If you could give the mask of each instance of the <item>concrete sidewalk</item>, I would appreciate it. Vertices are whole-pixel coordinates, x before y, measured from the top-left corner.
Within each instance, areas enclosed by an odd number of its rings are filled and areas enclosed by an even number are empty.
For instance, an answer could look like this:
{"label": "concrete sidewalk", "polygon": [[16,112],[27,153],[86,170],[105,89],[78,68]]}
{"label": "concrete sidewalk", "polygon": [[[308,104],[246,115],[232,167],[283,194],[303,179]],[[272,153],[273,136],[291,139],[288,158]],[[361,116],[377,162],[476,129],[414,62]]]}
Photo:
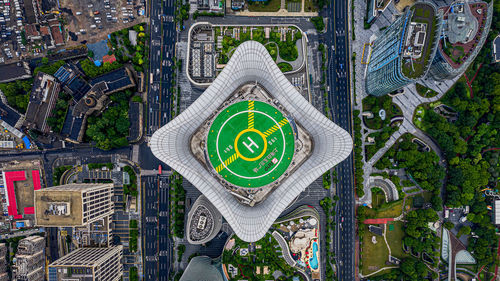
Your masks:
{"label": "concrete sidewalk", "polygon": [[276,12],[252,12],[247,10],[235,13],[239,16],[262,17],[311,17],[318,16],[318,12],[288,12],[286,9],[282,8]]}

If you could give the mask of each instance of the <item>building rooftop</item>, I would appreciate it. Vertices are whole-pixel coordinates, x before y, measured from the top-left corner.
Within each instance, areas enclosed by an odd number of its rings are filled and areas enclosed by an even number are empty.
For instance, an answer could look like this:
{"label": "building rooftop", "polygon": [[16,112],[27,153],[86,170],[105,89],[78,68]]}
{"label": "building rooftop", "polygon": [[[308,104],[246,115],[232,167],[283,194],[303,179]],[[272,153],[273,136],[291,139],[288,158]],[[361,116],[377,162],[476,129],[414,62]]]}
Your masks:
{"label": "building rooftop", "polygon": [[84,225],[83,218],[83,192],[91,192],[91,188],[95,188],[111,184],[69,184],[37,190],[35,193],[35,224],[41,226],[80,226]]}
{"label": "building rooftop", "polygon": [[411,12],[411,18],[409,18],[405,24],[402,44],[403,52],[402,72],[407,77],[413,79],[419,78],[426,74],[427,71],[430,66],[430,58],[434,56],[435,45],[434,43],[437,39],[437,27],[436,10],[434,6],[430,4],[422,2],[418,2],[410,8]]}
{"label": "building rooftop", "polygon": [[493,207],[493,217],[492,215],[493,224],[498,225],[500,225],[500,200],[498,199],[497,198],[494,202]]}
{"label": "building rooftop", "polygon": [[495,62],[500,62],[500,35],[497,35],[497,36],[493,42],[493,50],[494,58]]}
{"label": "building rooftop", "polygon": [[114,247],[104,248],[80,248],[68,254],[53,262],[48,266],[55,267],[59,266],[66,267],[95,267],[102,264],[102,263],[110,258],[118,250],[122,250],[123,246],[119,245]]}
{"label": "building rooftop", "polygon": [[218,264],[214,264],[212,260],[206,256],[198,256],[193,258],[192,258],[180,279],[180,281],[203,281],[207,280],[214,281],[222,281],[224,280],[222,276],[221,272],[217,267],[221,266]]}
{"label": "building rooftop", "polygon": [[295,121],[291,114],[259,84],[249,83],[241,86],[217,109],[195,133],[191,142],[191,149],[199,161],[225,186],[233,192],[248,198],[248,202],[241,200],[247,204],[252,205],[261,201],[295,169],[301,165],[310,155],[313,145],[311,137],[307,131]]}
{"label": "building rooftop", "polygon": [[23,62],[16,62],[18,63],[5,64],[1,64],[0,67],[0,83],[4,83],[9,82],[20,79],[26,79],[31,78],[29,67],[27,63]]}
{"label": "building rooftop", "polygon": [[[238,236],[245,241],[256,241],[263,237],[268,229],[285,208],[308,186],[325,172],[348,157],[352,149],[352,138],[348,133],[332,122],[310,104],[285,77],[262,44],[255,41],[247,41],[238,46],[228,63],[214,81],[194,103],[173,120],[155,132],[150,141],[150,146],[154,155],[184,176],[189,181],[200,190],[225,218]],[[237,164],[242,172],[262,174],[260,170],[254,173],[255,164],[267,160],[264,164],[270,170],[279,166],[279,157],[266,158],[273,152],[277,155],[278,148],[270,150],[274,143],[283,145],[280,149],[282,155],[292,156],[292,163],[281,166],[288,172],[277,174],[278,185],[258,186],[266,182],[255,182],[255,188],[239,187],[240,179],[224,180],[228,174],[216,168],[222,163],[231,169],[231,165],[225,163],[226,159],[219,159],[220,163],[212,162],[209,155],[214,144],[207,143],[216,140],[215,149],[218,153],[233,149],[236,154],[235,144],[241,150],[258,146],[260,158],[254,159],[250,150],[241,155],[248,159],[248,169],[244,172],[244,163]],[[253,112],[255,119],[257,109],[260,109],[259,122],[274,123],[264,114],[272,113],[286,117],[287,121],[280,123],[283,119],[276,120],[274,133],[279,133],[274,141],[274,135],[263,138],[260,134],[243,136],[250,123],[248,122],[249,112]],[[219,126],[218,131],[225,131],[223,124],[232,117],[227,115],[220,120],[216,120],[223,110],[236,116],[246,115],[245,122],[246,128],[234,125],[234,132],[223,132],[227,139],[208,136]],[[284,128],[288,133],[295,132],[294,138],[306,140],[307,133],[310,137],[309,144],[314,144],[314,149],[307,147],[307,142],[294,142],[295,149],[306,151],[303,163],[299,161],[300,152],[287,153],[287,140],[279,129],[288,124],[292,126]],[[253,100],[254,109],[241,111],[240,101],[244,101],[247,108]],[[259,127],[254,119],[254,129],[265,132],[270,128]],[[264,140],[269,147],[263,155],[259,145],[264,145]],[[268,191],[263,198],[251,197],[263,191]],[[239,135],[247,138],[246,145],[236,139]],[[260,99],[258,95],[268,93],[269,99]],[[222,144],[228,139],[233,139],[236,143]],[[260,199],[258,203],[252,205],[250,201]],[[299,133],[301,128],[307,128],[307,132]]]}
{"label": "building rooftop", "polygon": [[25,116],[25,120],[24,125],[30,129],[35,129],[43,133],[48,133],[51,129],[47,123],[47,119],[52,113],[57,101],[60,90],[60,85],[53,76],[46,74],[42,72],[38,72],[34,80],[27,110]]}
{"label": "building rooftop", "polygon": [[222,216],[212,204],[208,201],[204,195],[200,195],[195,202],[189,211],[187,223],[186,222],[187,236],[188,242],[192,244],[203,244],[213,239],[221,229],[222,225]]}
{"label": "building rooftop", "polygon": [[480,39],[482,35],[487,36],[487,32],[483,33],[488,15],[488,5],[484,2],[480,2],[471,4],[467,4],[463,1],[456,1],[450,6],[442,7],[440,10],[444,12],[444,20],[445,24],[442,38],[439,43],[439,48],[441,53],[446,59],[449,64],[454,68],[459,68],[471,55],[474,50],[483,47],[480,43]]}

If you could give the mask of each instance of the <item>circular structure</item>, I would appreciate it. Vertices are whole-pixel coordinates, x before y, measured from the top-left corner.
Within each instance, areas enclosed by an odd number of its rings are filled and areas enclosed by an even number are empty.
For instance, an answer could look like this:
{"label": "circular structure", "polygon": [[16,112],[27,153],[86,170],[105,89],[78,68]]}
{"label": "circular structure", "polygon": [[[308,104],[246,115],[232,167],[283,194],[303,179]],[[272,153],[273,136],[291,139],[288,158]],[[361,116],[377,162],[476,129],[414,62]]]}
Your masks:
{"label": "circular structure", "polygon": [[223,179],[231,184],[242,187],[253,188],[265,186],[275,181],[282,176],[292,163],[295,147],[294,139],[295,133],[284,113],[272,105],[261,101],[245,100],[230,105],[222,110],[214,120],[209,129],[206,144],[209,161],[213,168]]}
{"label": "circular structure", "polygon": [[213,239],[220,231],[222,226],[222,216],[212,204],[207,200],[205,196],[200,195],[193,205],[189,212],[186,227],[187,239],[190,244],[201,244],[206,243]]}

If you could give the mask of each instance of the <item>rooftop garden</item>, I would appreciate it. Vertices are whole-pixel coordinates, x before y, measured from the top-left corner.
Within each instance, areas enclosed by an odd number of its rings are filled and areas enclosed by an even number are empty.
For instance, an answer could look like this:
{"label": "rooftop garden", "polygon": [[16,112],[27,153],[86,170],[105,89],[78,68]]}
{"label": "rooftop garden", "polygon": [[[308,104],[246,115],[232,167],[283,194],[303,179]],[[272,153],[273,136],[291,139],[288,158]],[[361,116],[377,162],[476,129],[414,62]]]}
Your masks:
{"label": "rooftop garden", "polygon": [[[248,27],[245,29],[241,27],[215,27],[216,37],[221,35],[221,31],[223,31],[222,48],[219,52],[218,63],[221,64],[226,64],[234,51],[241,43],[251,40],[257,41],[264,45],[273,59],[276,61],[279,56],[282,60],[289,61],[295,61],[298,57],[298,52],[296,44],[296,41],[302,38],[301,32],[296,27],[289,27],[284,38],[286,40],[281,42],[281,34],[277,27],[272,27],[269,33],[269,38],[266,38],[264,27],[259,26],[257,27]],[[239,40],[233,37],[233,29],[239,29]],[[283,64],[281,69],[287,69]]]}
{"label": "rooftop garden", "polygon": [[[251,247],[250,243],[243,241],[233,234],[234,246],[230,249],[225,248],[222,257],[222,262],[228,273],[230,281],[240,280],[244,279],[249,280],[276,280],[273,276],[281,272],[281,276],[277,280],[291,280],[295,277],[300,278],[297,280],[307,280],[300,274],[294,268],[290,267],[282,257],[281,249],[278,243],[269,232],[263,238],[256,242]],[[236,274],[231,274],[230,266],[236,268]]]}
{"label": "rooftop garden", "polygon": [[[425,4],[420,3],[413,6],[410,8],[414,12],[410,21],[411,22],[423,23],[427,24],[425,45],[424,45],[421,57],[415,60],[409,59],[403,60],[402,69],[403,74],[407,77],[413,79],[419,78],[424,74],[427,69],[430,62],[431,53],[432,49],[431,47],[435,42],[436,38],[435,34],[437,27],[437,21],[432,6]],[[403,35],[406,36],[407,34]]]}

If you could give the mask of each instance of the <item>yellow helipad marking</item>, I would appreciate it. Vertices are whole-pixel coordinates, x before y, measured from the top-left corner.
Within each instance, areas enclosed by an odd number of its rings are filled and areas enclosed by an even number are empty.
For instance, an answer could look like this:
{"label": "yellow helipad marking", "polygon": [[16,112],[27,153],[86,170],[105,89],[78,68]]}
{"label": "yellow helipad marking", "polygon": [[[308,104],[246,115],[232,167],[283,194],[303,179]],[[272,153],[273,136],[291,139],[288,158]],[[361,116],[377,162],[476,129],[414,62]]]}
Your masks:
{"label": "yellow helipad marking", "polygon": [[239,156],[235,153],[232,155],[223,162],[225,163],[222,163],[216,167],[216,172],[218,173],[224,169],[226,167],[235,161]]}
{"label": "yellow helipad marking", "polygon": [[248,102],[248,111],[249,109],[248,118],[248,127],[249,129],[253,129],[254,127],[254,111],[253,113],[254,107],[254,101],[250,100]]}
{"label": "yellow helipad marking", "polygon": [[[266,136],[261,132],[260,131],[253,128],[249,128],[242,131],[237,135],[235,139],[234,146],[236,153],[240,158],[246,161],[254,161],[259,159],[266,153],[267,149],[267,145]],[[238,141],[241,136],[242,135],[247,132],[250,132],[254,132],[261,136],[263,140],[264,147],[262,150],[261,154],[260,154],[256,157],[250,158],[243,156],[240,152],[238,148]]]}
{"label": "yellow helipad marking", "polygon": [[288,120],[285,118],[279,122],[277,122],[279,123],[274,125],[263,133],[267,137],[272,134],[279,129],[288,123]]}

